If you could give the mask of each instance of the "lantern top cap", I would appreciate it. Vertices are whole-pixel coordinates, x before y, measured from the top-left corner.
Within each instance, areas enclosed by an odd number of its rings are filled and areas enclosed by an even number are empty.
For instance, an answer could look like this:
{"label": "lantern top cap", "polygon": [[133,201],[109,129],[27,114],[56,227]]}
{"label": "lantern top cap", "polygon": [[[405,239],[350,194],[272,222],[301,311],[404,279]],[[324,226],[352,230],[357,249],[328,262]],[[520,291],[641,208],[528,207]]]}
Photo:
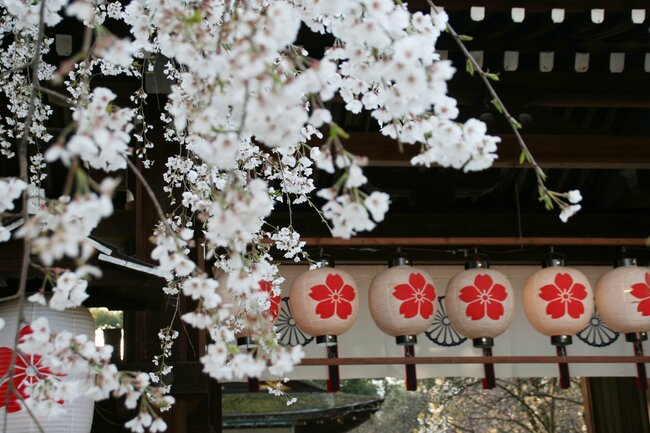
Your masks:
{"label": "lantern top cap", "polygon": [[401,252],[396,252],[398,253],[393,254],[388,261],[388,268],[399,266],[412,266],[412,261],[409,255]]}
{"label": "lantern top cap", "polygon": [[566,260],[564,255],[553,252],[543,257],[542,263],[542,267],[544,268],[558,266],[566,266]]}
{"label": "lantern top cap", "polygon": [[321,267],[335,267],[335,263],[334,260],[332,256],[327,254],[321,254],[316,261],[320,266]]}
{"label": "lantern top cap", "polygon": [[637,266],[637,260],[635,257],[623,256],[618,258],[615,262],[614,267],[615,268],[626,266]]}
{"label": "lantern top cap", "polygon": [[486,269],[490,267],[489,260],[487,255],[475,253],[470,256],[465,264],[465,269],[479,269],[484,268]]}

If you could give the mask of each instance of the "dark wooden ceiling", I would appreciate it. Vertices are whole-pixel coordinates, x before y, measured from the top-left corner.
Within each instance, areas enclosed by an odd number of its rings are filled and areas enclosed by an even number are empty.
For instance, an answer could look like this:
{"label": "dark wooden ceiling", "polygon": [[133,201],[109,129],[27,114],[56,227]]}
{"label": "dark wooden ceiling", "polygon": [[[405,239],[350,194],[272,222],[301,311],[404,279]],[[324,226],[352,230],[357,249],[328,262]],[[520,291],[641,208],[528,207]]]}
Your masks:
{"label": "dark wooden ceiling", "polygon": [[[408,145],[401,154],[396,144],[378,133],[378,127],[368,114],[352,115],[344,112],[341,101],[332,102],[332,109],[338,122],[352,134],[347,146],[352,152],[370,156],[369,188],[388,192],[391,196],[391,210],[385,221],[366,237],[539,237],[644,238],[650,236],[650,72],[646,70],[646,53],[650,51],[649,15],[643,24],[632,23],[631,9],[649,9],[647,1],[449,1],[438,2],[450,15],[450,23],[458,32],[475,38],[467,44],[469,50],[482,52],[484,68],[500,75],[495,87],[509,109],[524,125],[523,134],[534,155],[548,171],[550,188],[559,191],[580,189],[584,198],[582,211],[565,224],[558,219],[558,211],[546,212],[536,198],[536,183],[531,169],[518,163],[519,148],[507,124],[491,106],[489,95],[480,80],[464,72],[464,57],[449,35],[443,35],[437,48],[455,64],[459,70],[450,84],[450,94],[458,99],[462,118],[477,117],[487,122],[491,134],[501,135],[503,141],[495,168],[478,173],[466,174],[449,169],[408,167],[408,161],[418,150]],[[416,247],[402,246],[420,261],[432,263],[462,261],[464,252],[474,250],[470,241],[463,245]],[[505,263],[534,263],[550,248],[537,246],[488,246],[478,248],[494,255],[493,260]],[[566,247],[559,248],[575,263],[610,264],[620,252],[620,247],[586,246]],[[395,251],[395,246],[332,247],[327,249],[345,261],[366,262],[382,261]],[[293,213],[297,228],[306,236],[327,236],[327,231],[309,209]],[[303,39],[308,50],[317,54],[328,41],[303,30]],[[623,72],[610,72],[610,53],[626,53]],[[519,61],[516,71],[504,71],[505,51],[518,51]],[[554,68],[548,72],[540,72],[540,52],[554,52]],[[589,66],[587,72],[577,72],[575,68],[576,53],[589,53]],[[469,14],[472,6],[485,6],[485,18],[479,22],[473,21]],[[524,22],[514,23],[511,17],[511,7],[526,7]],[[592,22],[590,10],[595,8],[605,9],[605,20],[599,24]],[[552,23],[552,8],[565,8],[565,20],[561,23]],[[631,249],[645,265],[650,259],[647,248],[639,247]],[[428,10],[426,0],[409,1],[412,10]],[[321,174],[317,183],[321,188],[330,185],[333,178]],[[280,210],[273,219],[279,223],[285,215]]]}
{"label": "dark wooden ceiling", "polygon": [[[650,235],[650,73],[645,54],[650,52],[650,5],[647,0],[592,0],[528,1],[447,0],[439,2],[450,15],[450,22],[459,33],[473,36],[474,40],[466,43],[471,51],[482,51],[483,66],[501,77],[494,85],[511,112],[524,124],[523,135],[537,159],[548,170],[550,187],[556,190],[580,189],[584,197],[583,210],[566,224],[560,223],[556,212],[546,212],[538,202],[531,169],[518,163],[519,149],[505,121],[493,109],[486,90],[477,78],[464,72],[464,58],[449,35],[442,35],[438,49],[455,63],[459,71],[450,84],[450,94],[458,99],[462,118],[477,117],[487,122],[490,133],[503,137],[495,168],[479,173],[467,174],[442,168],[409,168],[408,161],[417,149],[407,146],[402,154],[395,143],[379,134],[377,124],[366,112],[356,116],[345,112],[341,101],[334,100],[330,106],[338,123],[352,134],[346,145],[354,153],[370,156],[369,188],[391,193],[391,212],[370,236],[405,237],[479,237],[526,236],[616,238],[625,237],[644,238]],[[100,227],[96,235],[128,254],[135,254],[135,212],[123,209]],[[535,262],[547,247],[482,247],[504,262]],[[585,263],[612,263],[618,247],[563,247],[575,260]],[[328,236],[327,231],[309,207],[294,208],[294,224],[306,236]],[[373,249],[337,248],[336,254],[346,261],[382,261],[395,247],[378,247]],[[462,250],[473,247],[469,244],[413,252],[426,262],[462,261]],[[119,94],[118,103],[128,104],[128,96],[140,86],[139,81],[123,77],[99,78],[95,85],[108,85]],[[316,58],[334,41],[303,28],[298,41]],[[75,43],[80,41],[80,28],[68,19],[51,31],[72,34]],[[68,108],[57,106],[50,127],[60,128],[70,120]],[[505,51],[519,51],[518,68],[513,71],[504,71]],[[540,72],[540,52],[554,52],[554,68],[548,72]],[[610,72],[611,53],[625,53],[624,69],[619,73]],[[575,53],[589,53],[589,69],[585,72],[575,72]],[[154,118],[166,95],[151,95],[147,105]],[[272,217],[272,223],[287,224],[288,211],[280,206]],[[524,7],[527,13],[522,23],[512,22],[511,7]],[[642,24],[632,23],[631,9],[644,9],[648,15]],[[485,19],[472,21],[470,7],[485,6]],[[590,10],[604,8],[605,20],[599,24],[592,22]],[[552,8],[565,8],[564,22],[552,23]],[[331,186],[332,178],[320,172],[316,180],[318,187]],[[408,6],[414,10],[428,10],[425,0],[412,0]],[[105,23],[119,34],[126,35],[124,27],[109,21]],[[650,261],[648,249],[636,248],[643,261]],[[11,164],[0,163],[3,173],[13,173]],[[49,60],[55,63],[60,60],[53,51]],[[124,184],[133,191],[133,178]],[[48,180],[56,183],[57,172]]]}

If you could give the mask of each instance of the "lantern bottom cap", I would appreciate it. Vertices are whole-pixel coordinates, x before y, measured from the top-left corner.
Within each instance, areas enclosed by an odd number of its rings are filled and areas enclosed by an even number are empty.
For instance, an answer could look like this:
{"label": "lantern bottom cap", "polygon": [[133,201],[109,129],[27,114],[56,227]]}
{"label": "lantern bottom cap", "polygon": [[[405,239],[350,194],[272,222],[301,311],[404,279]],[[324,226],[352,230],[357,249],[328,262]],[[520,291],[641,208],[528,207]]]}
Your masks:
{"label": "lantern bottom cap", "polygon": [[647,332],[634,332],[630,333],[625,333],[625,338],[627,342],[637,342],[644,341],[648,340],[648,337]]}
{"label": "lantern bottom cap", "polygon": [[237,347],[253,348],[257,347],[257,343],[252,337],[248,336],[246,337],[238,337],[237,340]]}
{"label": "lantern bottom cap", "polygon": [[322,335],[320,336],[316,336],[316,340],[317,344],[322,345],[330,346],[337,345],[337,336],[335,335]]}
{"label": "lantern bottom cap", "polygon": [[484,348],[493,347],[494,345],[494,339],[491,337],[481,337],[479,338],[475,338],[472,340],[473,344],[474,347],[479,348]]}
{"label": "lantern bottom cap", "polygon": [[571,345],[572,343],[572,336],[570,335],[556,335],[550,337],[551,341],[551,344],[555,346],[564,346]]}
{"label": "lantern bottom cap", "polygon": [[417,344],[417,336],[415,335],[402,335],[400,336],[396,336],[395,339],[397,345],[406,346],[413,345]]}

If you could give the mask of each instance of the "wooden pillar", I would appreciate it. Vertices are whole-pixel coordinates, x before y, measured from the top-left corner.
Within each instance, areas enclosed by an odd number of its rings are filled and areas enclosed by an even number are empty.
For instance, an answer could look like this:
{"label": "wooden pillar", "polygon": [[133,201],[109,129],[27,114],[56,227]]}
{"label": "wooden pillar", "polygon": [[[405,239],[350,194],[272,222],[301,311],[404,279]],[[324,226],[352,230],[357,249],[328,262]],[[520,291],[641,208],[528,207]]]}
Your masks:
{"label": "wooden pillar", "polygon": [[589,433],[606,433],[621,432],[650,433],[650,422],[648,408],[647,393],[637,389],[635,377],[597,377],[584,379],[582,388],[585,407],[585,420]]}

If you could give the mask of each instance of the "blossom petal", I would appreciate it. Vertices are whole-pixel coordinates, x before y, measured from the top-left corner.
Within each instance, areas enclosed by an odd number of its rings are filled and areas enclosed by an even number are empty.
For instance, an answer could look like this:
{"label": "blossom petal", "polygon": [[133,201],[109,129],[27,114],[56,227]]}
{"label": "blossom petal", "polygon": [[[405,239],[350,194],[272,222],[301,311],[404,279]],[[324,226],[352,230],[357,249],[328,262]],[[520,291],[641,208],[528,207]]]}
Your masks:
{"label": "blossom petal", "polygon": [[499,302],[493,301],[494,302],[489,302],[486,307],[487,313],[487,314],[490,319],[497,320],[502,316],[504,315],[504,309],[503,305]]}
{"label": "blossom petal", "polygon": [[340,290],[344,283],[344,281],[342,277],[338,274],[328,274],[327,278],[326,279],[326,284],[332,291],[336,291]]}
{"label": "blossom petal", "polygon": [[466,315],[473,320],[479,320],[483,318],[485,314],[485,309],[482,303],[478,301],[468,303],[466,310]]}
{"label": "blossom petal", "polygon": [[331,297],[331,290],[327,286],[323,285],[316,285],[318,286],[313,286],[310,290],[309,296],[316,301],[323,301]]}
{"label": "blossom petal", "polygon": [[[546,314],[550,316],[554,319],[562,318],[565,314],[565,304],[561,299],[557,299],[548,303],[546,309]],[[580,301],[575,301],[578,302]]]}
{"label": "blossom petal", "polygon": [[415,294],[414,293],[414,289],[408,284],[400,284],[394,287],[393,296],[400,300],[406,300],[414,298]]}
{"label": "blossom petal", "polygon": [[573,284],[573,280],[570,274],[566,273],[558,273],[556,276],[554,281],[556,286],[562,289],[566,290],[570,288]]}
{"label": "blossom petal", "polygon": [[433,306],[433,302],[432,302],[425,299],[420,303],[420,312],[421,316],[425,319],[429,319],[433,314],[434,310]]}
{"label": "blossom petal", "polygon": [[404,301],[400,306],[399,312],[406,318],[411,318],[415,317],[418,313],[418,302],[414,299]]}
{"label": "blossom petal", "polygon": [[560,298],[560,292],[558,288],[554,285],[547,285],[540,288],[540,290],[539,297],[544,300],[547,301],[552,301],[556,299]]}
{"label": "blossom petal", "polygon": [[472,302],[476,300],[480,297],[480,293],[478,289],[476,287],[472,286],[466,286],[460,290],[459,298],[464,302],[468,303]]}
{"label": "blossom petal", "polygon": [[646,273],[645,275],[645,279],[646,285],[650,287],[650,273]]}
{"label": "blossom petal", "polygon": [[630,293],[631,293],[631,295],[639,299],[641,299],[650,298],[650,286],[647,285],[643,283],[639,283],[631,285],[632,289]]}
{"label": "blossom petal", "polygon": [[320,319],[325,319],[329,318],[333,316],[335,312],[335,306],[334,302],[330,301],[323,301],[319,302],[315,310],[316,314],[317,314],[322,318]]}
{"label": "blossom petal", "polygon": [[493,283],[493,280],[489,274],[478,274],[475,278],[474,283],[477,288],[484,292],[488,290],[492,287]]}
{"label": "blossom petal", "polygon": [[573,299],[569,299],[567,303],[567,306],[568,314],[572,317],[576,319],[578,318],[584,313],[585,309],[583,303],[579,300]]}
{"label": "blossom petal", "polygon": [[507,293],[506,289],[503,285],[499,284],[495,284],[492,288],[489,294],[492,299],[498,301],[504,301],[507,297]]}
{"label": "blossom petal", "polygon": [[341,298],[348,301],[352,301],[355,299],[356,295],[355,291],[351,285],[345,284],[347,285],[344,285],[339,294]]}
{"label": "blossom petal", "polygon": [[639,302],[638,306],[637,307],[637,311],[641,313],[644,316],[650,316],[650,297]]}
{"label": "blossom petal", "polygon": [[573,286],[570,293],[571,293],[571,298],[579,300],[584,300],[587,296],[587,292],[585,286],[581,284],[577,283],[573,285]]}
{"label": "blossom petal", "polygon": [[410,285],[416,289],[421,289],[425,286],[426,282],[426,281],[423,275],[418,273],[411,273],[409,279],[409,281]]}
{"label": "blossom petal", "polygon": [[343,300],[337,304],[337,313],[338,317],[342,319],[346,319],[351,315],[353,310],[352,308],[352,304]]}
{"label": "blossom petal", "polygon": [[423,297],[432,301],[436,299],[436,295],[434,286],[431,284],[427,284],[424,289],[422,293]]}

